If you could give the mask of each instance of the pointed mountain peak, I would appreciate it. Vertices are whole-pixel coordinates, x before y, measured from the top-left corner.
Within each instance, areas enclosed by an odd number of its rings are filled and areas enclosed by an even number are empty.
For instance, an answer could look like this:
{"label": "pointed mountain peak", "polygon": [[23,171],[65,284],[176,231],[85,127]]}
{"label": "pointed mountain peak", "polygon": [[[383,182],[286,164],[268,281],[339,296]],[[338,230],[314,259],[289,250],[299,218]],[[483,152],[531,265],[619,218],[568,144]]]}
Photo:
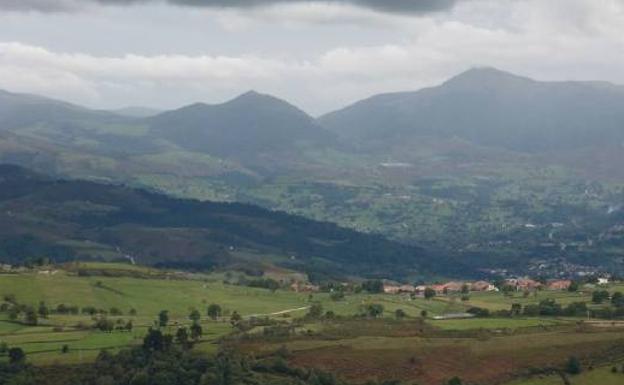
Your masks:
{"label": "pointed mountain peak", "polygon": [[532,83],[535,81],[529,78],[520,76],[491,67],[474,67],[450,79],[443,84],[446,86],[465,86],[476,87],[484,85],[493,86],[499,86],[524,83]]}
{"label": "pointed mountain peak", "polygon": [[263,102],[275,102],[288,103],[273,96],[266,94],[260,93],[254,90],[250,90],[236,97],[227,103],[240,102],[248,102],[252,103]]}

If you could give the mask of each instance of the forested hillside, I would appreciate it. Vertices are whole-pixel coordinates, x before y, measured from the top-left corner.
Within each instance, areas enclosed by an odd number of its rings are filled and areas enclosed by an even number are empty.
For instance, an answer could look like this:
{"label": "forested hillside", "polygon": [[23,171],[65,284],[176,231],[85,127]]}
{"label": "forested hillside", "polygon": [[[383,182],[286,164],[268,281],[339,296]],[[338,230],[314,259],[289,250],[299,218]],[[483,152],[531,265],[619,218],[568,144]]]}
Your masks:
{"label": "forested hillside", "polygon": [[400,276],[430,274],[434,272],[449,273],[458,267],[438,261],[432,263],[430,254],[417,247],[405,246],[378,236],[360,233],[325,222],[318,222],[245,204],[205,202],[175,199],[155,193],[125,187],[82,181],[63,181],[45,177],[18,167],[2,165],[0,172],[0,261],[7,263],[31,262],[39,258],[50,258],[58,262],[76,259],[115,259],[126,258],[141,264],[209,270],[215,268],[243,268],[252,273],[274,264],[320,276],[339,276],[347,274],[371,276]]}

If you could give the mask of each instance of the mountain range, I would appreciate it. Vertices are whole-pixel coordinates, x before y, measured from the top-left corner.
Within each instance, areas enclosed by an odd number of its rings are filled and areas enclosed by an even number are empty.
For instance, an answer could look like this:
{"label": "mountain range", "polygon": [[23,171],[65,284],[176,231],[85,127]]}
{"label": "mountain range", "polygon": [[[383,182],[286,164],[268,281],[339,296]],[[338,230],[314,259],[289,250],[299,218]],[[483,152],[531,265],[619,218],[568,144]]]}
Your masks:
{"label": "mountain range", "polygon": [[195,104],[171,111],[134,113],[119,111],[97,111],[38,96],[0,92],[0,162],[17,164],[59,178],[87,179],[92,181],[122,183],[183,198],[249,203],[346,227],[365,233],[377,233],[406,244],[418,245],[468,263],[475,269],[526,268],[543,265],[539,261],[563,261],[581,270],[585,265],[623,269],[619,256],[624,249],[619,210],[624,202],[624,96],[624,87],[600,82],[541,82],[490,68],[476,68],[463,73],[438,86],[417,91],[377,95],[315,119],[293,105],[272,96],[251,92],[219,105]]}
{"label": "mountain range", "polygon": [[471,69],[451,79],[439,86],[411,92],[377,95],[320,118],[321,124],[347,139],[365,143],[382,139],[385,144],[395,141],[416,140],[421,136],[428,136],[448,138],[457,137],[478,145],[499,147],[514,151],[533,153],[569,150],[595,145],[606,145],[615,141],[621,144],[624,140],[624,131],[621,126],[624,121],[624,87],[601,82],[541,82],[507,73],[491,68]]}

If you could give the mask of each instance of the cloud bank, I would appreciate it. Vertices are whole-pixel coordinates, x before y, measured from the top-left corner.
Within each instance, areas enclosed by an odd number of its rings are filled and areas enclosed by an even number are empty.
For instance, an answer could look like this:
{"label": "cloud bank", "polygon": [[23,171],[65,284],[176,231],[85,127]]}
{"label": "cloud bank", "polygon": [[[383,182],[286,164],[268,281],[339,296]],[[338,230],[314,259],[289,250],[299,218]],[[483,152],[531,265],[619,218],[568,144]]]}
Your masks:
{"label": "cloud bank", "polygon": [[195,8],[159,6],[133,7],[96,7],[96,11],[76,14],[22,13],[0,13],[0,88],[18,92],[36,93],[98,108],[115,108],[127,105],[144,105],[162,108],[171,108],[198,101],[218,103],[251,89],[285,98],[314,115],[332,110],[376,93],[412,90],[435,85],[472,66],[490,66],[542,80],[602,80],[624,84],[624,3],[620,0],[472,0],[458,2],[451,12],[413,17],[373,11],[348,5],[325,6],[321,2],[256,9],[248,12],[240,10],[195,12]]}
{"label": "cloud bank", "polygon": [[0,0],[0,9],[23,11],[35,11],[48,12],[71,11],[77,10],[87,5],[99,4],[104,5],[125,6],[143,4],[166,3],[173,5],[202,8],[257,8],[276,5],[310,3],[314,3],[338,5],[352,5],[382,12],[414,14],[421,14],[451,9],[459,0]]}

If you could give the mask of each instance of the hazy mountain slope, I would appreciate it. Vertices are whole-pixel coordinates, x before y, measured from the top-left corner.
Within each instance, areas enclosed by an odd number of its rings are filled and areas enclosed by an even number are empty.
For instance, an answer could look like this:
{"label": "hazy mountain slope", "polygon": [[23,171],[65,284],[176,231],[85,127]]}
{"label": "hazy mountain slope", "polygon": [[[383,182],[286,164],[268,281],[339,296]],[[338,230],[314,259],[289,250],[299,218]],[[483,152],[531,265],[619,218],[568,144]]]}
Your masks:
{"label": "hazy mountain slope", "polygon": [[333,135],[323,129],[307,114],[286,102],[270,96],[249,92],[223,104],[216,105],[196,104],[158,115],[150,120],[152,133],[162,137],[187,149],[208,153],[222,157],[247,160],[263,155],[275,156],[275,153],[295,153],[300,145],[305,144],[319,146],[327,145],[333,143]]}
{"label": "hazy mountain slope", "polygon": [[137,118],[145,118],[155,116],[163,112],[164,111],[153,108],[137,106],[129,106],[131,107],[126,107],[110,111],[116,114],[123,116]]}
{"label": "hazy mountain slope", "polygon": [[60,260],[78,256],[87,257],[132,255],[140,263],[180,266],[227,266],[242,262],[241,254],[257,256],[250,263],[275,263],[308,271],[333,274],[394,275],[425,273],[424,266],[447,272],[449,268],[441,260],[431,259],[422,249],[400,245],[377,236],[364,234],[341,228],[329,223],[317,222],[286,214],[268,211],[252,205],[215,203],[173,199],[165,196],[129,188],[81,181],[59,181],[39,175],[15,166],[1,165],[0,173],[0,260],[13,261],[28,257],[50,256]]}
{"label": "hazy mountain slope", "polygon": [[496,146],[518,151],[537,152],[552,150],[566,150],[593,145],[601,145],[624,141],[624,87],[594,82],[540,82],[492,69],[487,68],[470,70],[451,79],[440,86],[412,92],[378,95],[322,117],[318,121],[325,127],[347,139],[378,144],[382,147],[400,141],[412,140],[417,137],[430,136],[449,138],[458,137],[482,146]]}
{"label": "hazy mountain slope", "polygon": [[72,104],[56,100],[34,95],[13,93],[0,90],[0,131],[24,129],[36,124],[54,125],[59,129],[80,129],[95,128],[99,124],[111,124],[129,122],[128,119],[110,112],[92,110]]}

